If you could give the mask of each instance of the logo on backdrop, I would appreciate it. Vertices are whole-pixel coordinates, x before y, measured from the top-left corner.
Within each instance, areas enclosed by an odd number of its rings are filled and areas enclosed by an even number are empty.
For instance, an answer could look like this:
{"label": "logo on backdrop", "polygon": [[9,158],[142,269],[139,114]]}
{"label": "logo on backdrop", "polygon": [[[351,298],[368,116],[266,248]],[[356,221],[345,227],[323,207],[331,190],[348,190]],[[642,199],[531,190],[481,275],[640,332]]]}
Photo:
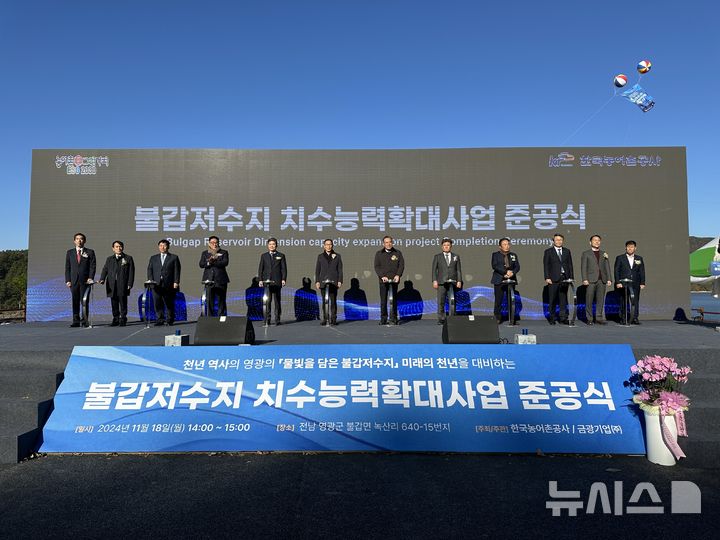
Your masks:
{"label": "logo on backdrop", "polygon": [[644,155],[631,156],[625,155],[616,156],[600,155],[581,155],[578,162],[576,164],[576,157],[568,152],[560,152],[558,155],[549,155],[548,168],[573,167],[577,164],[581,167],[610,167],[614,166],[625,167],[659,167],[662,159],[659,155],[652,156]]}
{"label": "logo on backdrop", "polygon": [[56,168],[60,169],[64,167],[67,175],[93,175],[97,174],[97,170],[102,167],[109,167],[109,156],[83,156],[78,154],[73,156],[69,155],[64,156],[56,155],[55,162]]}

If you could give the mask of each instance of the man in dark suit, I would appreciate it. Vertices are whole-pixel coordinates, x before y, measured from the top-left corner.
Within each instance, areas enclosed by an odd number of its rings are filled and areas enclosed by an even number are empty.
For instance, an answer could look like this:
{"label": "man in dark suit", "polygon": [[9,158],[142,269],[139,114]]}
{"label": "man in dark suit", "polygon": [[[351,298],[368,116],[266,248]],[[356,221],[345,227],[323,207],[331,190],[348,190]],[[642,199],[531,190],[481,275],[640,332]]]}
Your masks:
{"label": "man in dark suit", "polygon": [[229,253],[219,247],[219,238],[216,236],[210,236],[208,240],[208,249],[203,251],[200,258],[199,265],[203,270],[202,281],[213,281],[214,285],[209,289],[207,299],[208,313],[212,316],[216,316],[214,305],[216,296],[218,300],[218,312],[221,317],[227,315],[226,301],[227,291],[227,284],[230,282],[226,269],[229,262]]}
{"label": "man in dark suit", "polygon": [[277,241],[274,237],[267,240],[267,247],[268,251],[261,255],[258,272],[259,286],[263,287],[265,281],[271,281],[275,283],[268,286],[269,299],[268,300],[267,313],[264,314],[264,323],[266,326],[270,324],[270,318],[273,299],[275,303],[275,325],[281,325],[281,287],[286,284],[287,274],[286,256],[277,250]]}
{"label": "man in dark suit", "polygon": [[343,268],[341,256],[334,251],[332,239],[325,239],[323,243],[324,250],[317,258],[315,273],[315,284],[317,289],[321,291],[321,296],[324,298],[325,289],[327,286],[330,303],[330,313],[326,313],[325,303],[323,301],[323,313],[321,324],[337,325],[337,293],[342,284],[343,278]]}
{"label": "man in dark suit", "polygon": [[[445,238],[441,241],[442,252],[435,255],[433,259],[431,272],[433,288],[437,290],[437,308],[438,324],[443,324],[446,317],[445,308],[445,304],[450,287],[455,292],[461,289],[463,280],[460,257],[451,251],[453,242],[450,238]],[[448,282],[449,279],[456,283]],[[454,310],[450,315],[455,315]]]}
{"label": "man in dark suit", "polygon": [[111,301],[113,319],[110,326],[126,326],[127,322],[127,300],[134,283],[135,266],[132,256],[125,254],[123,242],[117,240],[112,243],[113,254],[108,257],[102,270],[99,284],[106,284],[106,292]]}
{"label": "man in dark suit", "polygon": [[[65,274],[66,286],[71,289],[72,303],[72,311],[73,317],[71,327],[77,327],[81,326],[80,314],[80,303],[85,292],[94,278],[96,270],[96,260],[94,250],[85,247],[86,239],[84,233],[75,233],[74,240],[75,247],[67,251],[66,255],[65,270]],[[81,324],[84,326],[88,326],[87,313],[84,313],[85,317]]]}
{"label": "man in dark suit", "polygon": [[161,326],[165,323],[167,310],[167,325],[173,325],[175,317],[175,300],[176,294],[179,289],[181,268],[180,260],[176,255],[169,253],[170,240],[164,239],[158,243],[159,253],[150,257],[147,272],[148,279],[157,282],[152,291],[154,307],[156,315],[156,321],[155,326]]}
{"label": "man in dark suit", "polygon": [[[581,276],[586,289],[585,299],[586,313],[586,320],[588,325],[598,324],[603,325],[607,324],[603,317],[606,288],[612,286],[608,254],[599,248],[603,239],[598,235],[592,235],[590,239],[591,249],[584,251],[581,256]],[[596,303],[595,316],[593,316],[593,301]]]}
{"label": "man in dark suit", "polygon": [[549,323],[554,326],[556,315],[555,311],[559,302],[559,315],[556,319],[562,324],[568,324],[567,299],[568,284],[563,281],[574,278],[573,267],[571,251],[563,246],[564,240],[564,235],[557,233],[553,236],[553,246],[544,251],[543,262],[545,281],[548,287],[549,309]]}
{"label": "man in dark suit", "polygon": [[389,236],[385,236],[382,241],[384,247],[376,253],[374,261],[374,268],[379,280],[381,318],[379,324],[384,325],[388,323],[388,309],[387,305],[388,291],[388,287],[392,287],[393,295],[395,301],[392,307],[393,311],[390,315],[390,324],[398,325],[397,308],[397,292],[399,280],[404,271],[404,259],[402,253],[393,247],[393,239]]}
{"label": "man in dark suit", "polygon": [[491,264],[493,271],[491,279],[491,283],[494,287],[494,315],[497,322],[501,324],[502,320],[501,307],[503,298],[507,297],[507,291],[508,285],[501,283],[506,280],[513,280],[517,281],[517,274],[520,269],[519,259],[517,255],[509,250],[511,245],[509,238],[502,238],[499,242],[499,251],[493,252],[491,260]]}
{"label": "man in dark suit", "polygon": [[[629,285],[632,289],[635,302],[631,301],[631,324],[640,325],[639,318],[639,301],[640,291],[645,288],[645,266],[643,258],[636,254],[636,242],[632,240],[628,240],[625,245],[626,249],[625,253],[616,257],[614,265],[614,279],[616,283],[616,287],[621,294],[624,286],[621,280],[626,279],[631,279],[632,281]],[[627,306],[623,306],[623,310],[627,310]]]}

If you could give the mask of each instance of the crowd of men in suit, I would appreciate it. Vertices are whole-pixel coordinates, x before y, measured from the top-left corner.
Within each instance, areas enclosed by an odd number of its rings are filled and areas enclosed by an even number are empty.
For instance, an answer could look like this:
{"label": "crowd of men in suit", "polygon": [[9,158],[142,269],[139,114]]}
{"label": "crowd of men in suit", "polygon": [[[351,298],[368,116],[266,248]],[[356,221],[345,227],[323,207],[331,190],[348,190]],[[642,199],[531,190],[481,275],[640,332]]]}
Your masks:
{"label": "crowd of men in suit", "polygon": [[[590,248],[581,254],[581,277],[585,290],[586,324],[606,324],[604,313],[605,294],[615,281],[616,290],[627,288],[631,298],[629,319],[632,324],[639,324],[639,292],[645,288],[645,266],[642,257],[636,254],[636,241],[626,241],[624,253],[616,257],[611,271],[608,254],[601,249],[602,238],[596,234],[589,237]],[[180,286],[181,264],[178,256],[169,252],[170,240],[163,239],[158,242],[158,252],[150,257],[147,269],[147,279],[151,286],[157,326],[175,323],[175,298]],[[564,236],[558,233],[553,236],[553,244],[543,253],[543,271],[548,294],[549,315],[548,320],[551,325],[568,323],[568,289],[575,280],[572,254],[564,244]],[[112,307],[112,326],[125,326],[127,322],[127,299],[134,284],[135,270],[133,258],[124,252],[124,243],[116,239],[112,244],[113,254],[106,259],[98,283],[104,285]],[[382,238],[383,247],[375,254],[374,269],[379,281],[381,325],[398,324],[397,302],[387,302],[390,296],[396,298],[405,263],[402,252],[397,249],[391,236]],[[81,320],[80,309],[83,296],[93,282],[96,271],[95,252],[85,246],[86,238],[82,232],[74,235],[75,246],[66,253],[65,280],[72,297],[72,327],[87,326],[88,320]],[[202,281],[206,285],[208,316],[227,315],[227,297],[229,253],[222,248],[218,236],[210,236],[206,250],[201,253],[199,265],[203,270]],[[272,311],[275,325],[281,324],[281,290],[287,279],[287,263],[285,255],[277,250],[277,239],[271,237],[267,242],[267,251],[261,255],[257,274],[259,286],[265,288],[267,296],[264,324],[270,325]],[[323,303],[321,325],[337,325],[337,294],[343,283],[343,268],[341,255],[335,252],[333,239],[324,239],[322,253],[318,254],[315,271],[315,285],[329,300]],[[434,256],[431,274],[433,287],[437,292],[437,308],[438,324],[445,322],[448,297],[463,288],[463,276],[460,256],[452,250],[453,241],[447,237],[441,241],[442,251]],[[503,300],[516,284],[520,267],[519,256],[511,250],[511,239],[502,238],[491,258],[492,274],[491,283],[494,288],[494,315],[498,323],[502,322]]]}

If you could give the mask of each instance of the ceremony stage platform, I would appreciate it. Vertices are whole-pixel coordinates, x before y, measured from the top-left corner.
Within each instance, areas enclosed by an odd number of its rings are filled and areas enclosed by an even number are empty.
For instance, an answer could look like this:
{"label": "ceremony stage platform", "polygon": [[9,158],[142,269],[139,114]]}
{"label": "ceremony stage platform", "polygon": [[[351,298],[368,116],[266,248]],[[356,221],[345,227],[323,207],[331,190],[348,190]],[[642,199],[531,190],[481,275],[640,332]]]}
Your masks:
{"label": "ceremony stage platform", "polygon": [[[550,326],[545,320],[518,321],[518,326],[499,325],[500,336],[512,344],[513,336],[525,328],[537,337],[538,344],[630,344],[633,348],[656,349],[720,349],[720,332],[715,331],[715,324],[708,322],[703,324],[668,321],[643,321],[640,326],[624,326],[610,321],[606,326],[588,326],[579,320],[574,327],[559,325]],[[97,323],[91,328],[68,328],[68,322],[42,322],[0,325],[0,351],[71,351],[75,345],[118,346],[160,346],[164,344],[164,336],[179,332],[190,335],[192,345],[196,322],[177,323],[173,326],[147,327],[141,322],[131,322],[125,327],[111,327],[107,321]],[[335,327],[321,327],[318,321],[289,321],[277,326],[263,327],[261,322],[254,321],[257,344],[270,345],[315,344],[424,343],[441,343],[441,328],[433,317],[419,320],[407,320],[396,326],[379,326],[377,320],[341,321]]]}
{"label": "ceremony stage platform", "polygon": [[[10,537],[63,537],[57,524],[72,521],[74,538],[121,535],[175,537],[224,537],[243,531],[256,536],[292,538],[323,537],[363,538],[383,536],[418,538],[457,536],[497,537],[498,526],[506,537],[527,534],[527,530],[541,530],[552,538],[594,536],[599,523],[605,532],[626,538],[629,518],[602,514],[598,505],[594,515],[557,519],[546,507],[549,482],[557,482],[559,490],[579,490],[585,504],[591,484],[603,482],[611,493],[621,480],[625,505],[638,482],[653,482],[665,507],[664,514],[641,516],[646,533],[696,538],[712,536],[720,507],[720,479],[718,471],[720,408],[716,393],[720,376],[720,334],[712,324],[643,321],[641,326],[624,327],[612,322],[606,326],[550,326],[544,321],[520,321],[519,326],[500,325],[500,337],[510,342],[525,327],[542,344],[630,344],[636,357],[648,354],[668,355],[694,368],[686,390],[694,402],[687,416],[689,437],[679,441],[688,456],[675,467],[657,467],[641,456],[444,454],[440,453],[251,453],[43,455],[16,464],[7,456],[13,433],[25,433],[26,444],[39,435],[72,348],[77,345],[161,346],[165,336],[179,331],[194,337],[195,322],[149,328],[137,321],[122,329],[100,322],[92,328],[68,328],[67,322],[23,323],[0,325],[0,442],[4,458],[0,464],[0,528]],[[441,343],[441,328],[434,319],[421,319],[387,327],[372,321],[341,322],[337,327],[321,327],[318,321],[291,322],[266,328],[254,322],[258,345],[381,343]],[[702,491],[702,515],[670,515],[671,484],[680,481],[694,482]]]}

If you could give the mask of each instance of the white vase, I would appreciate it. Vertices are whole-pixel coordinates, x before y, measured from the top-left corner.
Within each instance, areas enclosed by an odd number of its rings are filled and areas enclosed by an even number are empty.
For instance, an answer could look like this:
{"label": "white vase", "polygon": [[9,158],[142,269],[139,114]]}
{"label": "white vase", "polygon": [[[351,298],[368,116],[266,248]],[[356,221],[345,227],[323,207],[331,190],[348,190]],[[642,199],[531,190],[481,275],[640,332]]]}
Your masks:
{"label": "white vase", "polygon": [[672,466],[676,464],[675,457],[664,441],[660,422],[663,421],[668,430],[671,440],[677,441],[677,427],[675,417],[669,415],[662,418],[658,415],[644,411],[646,434],[646,442],[647,456],[648,460],[659,465]]}

